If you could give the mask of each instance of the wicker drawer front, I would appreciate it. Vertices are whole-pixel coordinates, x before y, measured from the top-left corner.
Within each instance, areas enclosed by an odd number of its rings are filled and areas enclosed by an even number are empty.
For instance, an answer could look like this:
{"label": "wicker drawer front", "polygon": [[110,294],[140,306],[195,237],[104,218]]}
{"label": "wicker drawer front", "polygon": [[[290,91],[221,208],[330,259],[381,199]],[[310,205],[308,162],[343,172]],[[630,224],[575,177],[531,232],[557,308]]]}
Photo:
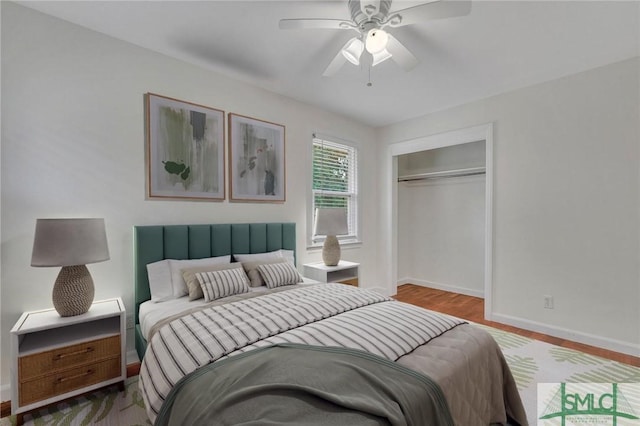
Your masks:
{"label": "wicker drawer front", "polygon": [[82,343],[22,357],[19,358],[19,381],[22,382],[46,374],[50,374],[59,370],[84,364],[99,359],[116,356],[120,355],[120,335],[110,337]]}
{"label": "wicker drawer front", "polygon": [[120,357],[117,357],[81,367],[71,369],[38,379],[25,382],[20,385],[20,405],[25,405],[42,400],[74,390],[85,387],[117,377],[119,377],[121,372]]}

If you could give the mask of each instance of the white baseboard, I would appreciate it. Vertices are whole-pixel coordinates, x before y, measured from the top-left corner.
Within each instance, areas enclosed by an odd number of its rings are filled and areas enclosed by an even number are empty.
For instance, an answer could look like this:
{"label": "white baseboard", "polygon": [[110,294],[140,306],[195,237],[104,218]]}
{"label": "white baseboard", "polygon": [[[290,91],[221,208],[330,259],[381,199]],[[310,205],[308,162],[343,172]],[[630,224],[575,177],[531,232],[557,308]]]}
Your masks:
{"label": "white baseboard", "polygon": [[492,316],[493,321],[544,334],[576,342],[638,357],[640,354],[640,345],[632,343],[609,338],[559,327],[551,325],[494,312]]}
{"label": "white baseboard", "polygon": [[470,289],[468,288],[445,284],[432,282],[425,280],[410,277],[406,277],[398,280],[397,284],[398,286],[409,283],[425,287],[446,291],[477,297],[483,298],[485,293],[481,290]]}
{"label": "white baseboard", "polygon": [[11,393],[11,389],[9,384],[0,386],[0,400],[1,402],[10,401],[12,396]]}

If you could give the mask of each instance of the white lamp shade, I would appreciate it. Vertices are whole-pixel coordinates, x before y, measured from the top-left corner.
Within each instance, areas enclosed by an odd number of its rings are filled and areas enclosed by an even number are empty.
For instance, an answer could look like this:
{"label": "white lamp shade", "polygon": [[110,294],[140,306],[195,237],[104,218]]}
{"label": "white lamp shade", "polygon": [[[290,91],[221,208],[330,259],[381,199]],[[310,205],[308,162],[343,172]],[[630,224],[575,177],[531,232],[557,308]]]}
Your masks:
{"label": "white lamp shade", "polygon": [[346,43],[341,52],[347,60],[355,65],[359,65],[360,57],[364,49],[364,43],[359,39],[354,37]]}
{"label": "white lamp shade", "polygon": [[347,210],[344,208],[318,208],[316,210],[314,232],[315,235],[324,235],[329,236],[344,235],[348,233]]}
{"label": "white lamp shade", "polygon": [[372,66],[375,66],[379,64],[392,57],[391,53],[389,52],[385,49],[381,50],[383,51],[377,52],[372,54],[373,57]]}
{"label": "white lamp shade", "polygon": [[366,47],[367,51],[373,55],[386,49],[389,38],[388,34],[383,30],[374,28],[370,30],[367,34],[366,41]]}
{"label": "white lamp shade", "polygon": [[104,220],[100,218],[67,218],[65,219],[37,219],[32,256],[31,266],[40,267],[66,266],[83,265],[109,260],[109,255]]}

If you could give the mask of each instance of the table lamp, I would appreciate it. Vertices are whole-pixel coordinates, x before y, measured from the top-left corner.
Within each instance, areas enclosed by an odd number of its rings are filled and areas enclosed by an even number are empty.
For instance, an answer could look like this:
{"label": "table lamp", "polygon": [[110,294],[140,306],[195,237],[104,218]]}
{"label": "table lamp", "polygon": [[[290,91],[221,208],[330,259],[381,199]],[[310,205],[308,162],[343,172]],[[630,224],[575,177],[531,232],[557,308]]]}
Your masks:
{"label": "table lamp", "polygon": [[346,208],[316,208],[314,234],[326,236],[323,247],[322,256],[325,265],[330,266],[337,266],[340,260],[341,251],[337,235],[343,235],[348,233],[347,212]]}
{"label": "table lamp", "polygon": [[54,284],[52,295],[54,307],[59,314],[63,317],[79,315],[88,311],[93,301],[94,295],[94,286],[92,278],[85,264],[110,260],[107,243],[104,220],[100,218],[66,218],[64,219],[37,219],[31,265],[35,267],[62,267]]}

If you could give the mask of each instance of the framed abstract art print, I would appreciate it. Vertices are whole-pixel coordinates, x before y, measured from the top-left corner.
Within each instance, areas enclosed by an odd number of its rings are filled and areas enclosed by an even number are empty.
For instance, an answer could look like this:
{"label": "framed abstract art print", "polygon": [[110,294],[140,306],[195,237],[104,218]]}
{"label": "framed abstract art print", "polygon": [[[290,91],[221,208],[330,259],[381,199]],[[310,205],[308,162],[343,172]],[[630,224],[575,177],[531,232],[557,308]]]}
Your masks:
{"label": "framed abstract art print", "polygon": [[225,199],[224,127],[224,111],[171,98],[149,93],[146,97],[147,143],[147,196],[151,199],[219,201]]}
{"label": "framed abstract art print", "polygon": [[229,114],[229,159],[230,181],[230,201],[259,202],[284,202],[286,198],[285,141],[285,126],[240,115],[236,114]]}

